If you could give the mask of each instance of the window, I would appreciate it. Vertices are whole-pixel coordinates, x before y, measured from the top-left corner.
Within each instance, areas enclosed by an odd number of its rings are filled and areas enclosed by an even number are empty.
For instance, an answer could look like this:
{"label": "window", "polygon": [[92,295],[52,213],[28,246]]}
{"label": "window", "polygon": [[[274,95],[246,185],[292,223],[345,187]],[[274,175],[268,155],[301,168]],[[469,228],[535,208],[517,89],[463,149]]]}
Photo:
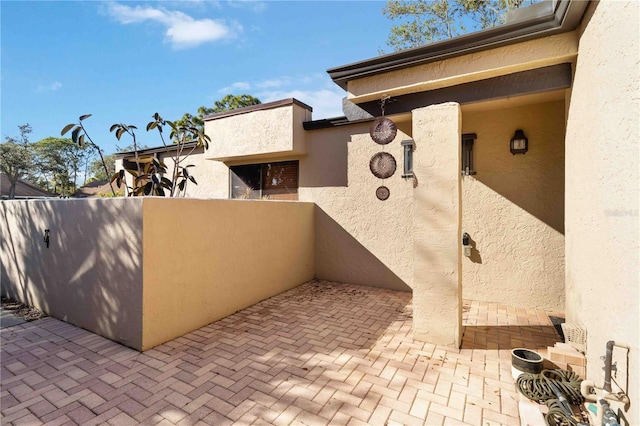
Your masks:
{"label": "window", "polygon": [[472,175],[477,173],[474,168],[473,157],[473,148],[474,142],[477,138],[477,136],[474,132],[469,134],[462,134],[462,175]]}
{"label": "window", "polygon": [[282,200],[298,200],[298,161],[287,161],[285,162],[277,162],[234,166],[230,167],[230,198],[259,199],[264,198]]}

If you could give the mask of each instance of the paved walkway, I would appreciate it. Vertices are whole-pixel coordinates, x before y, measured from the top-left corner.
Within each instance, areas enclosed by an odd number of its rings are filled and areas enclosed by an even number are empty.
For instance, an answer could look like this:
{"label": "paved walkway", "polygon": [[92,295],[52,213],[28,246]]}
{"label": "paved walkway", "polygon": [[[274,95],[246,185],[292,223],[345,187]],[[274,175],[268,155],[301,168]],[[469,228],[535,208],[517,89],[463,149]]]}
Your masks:
{"label": "paved walkway", "polygon": [[22,318],[13,314],[11,311],[0,307],[0,328],[14,327],[13,326],[26,323],[26,321]]}
{"label": "paved walkway", "polygon": [[542,351],[559,339],[546,313],[477,302],[464,303],[465,332],[462,348],[457,350],[411,340],[411,294],[359,286],[313,281],[141,354],[84,330],[52,318],[47,318],[1,330],[1,424],[6,425],[92,425],[96,424],[223,425],[233,424],[318,425],[470,424],[474,425],[519,424],[517,396],[511,373],[510,348],[525,347]]}

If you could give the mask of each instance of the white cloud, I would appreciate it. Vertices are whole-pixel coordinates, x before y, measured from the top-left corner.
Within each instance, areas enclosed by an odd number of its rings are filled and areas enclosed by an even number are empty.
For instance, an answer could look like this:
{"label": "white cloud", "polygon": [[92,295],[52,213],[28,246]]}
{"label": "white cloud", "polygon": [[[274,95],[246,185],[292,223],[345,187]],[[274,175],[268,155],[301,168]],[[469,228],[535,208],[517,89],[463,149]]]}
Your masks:
{"label": "white cloud", "polygon": [[276,88],[284,86],[291,84],[291,79],[287,77],[281,77],[283,78],[265,80],[256,84],[256,88],[257,87],[261,89]]}
{"label": "white cloud", "polygon": [[242,27],[236,23],[228,23],[224,20],[196,19],[180,11],[172,11],[162,8],[155,8],[148,6],[138,6],[132,7],[111,1],[108,5],[108,14],[122,24],[133,24],[149,21],[158,23],[166,27],[165,38],[175,49],[182,49],[194,47],[207,42],[213,42],[226,39],[234,38],[242,31]]}
{"label": "white cloud", "polygon": [[246,91],[251,89],[251,84],[247,82],[234,82],[229,86],[221,88],[218,92],[221,93],[227,94],[232,93],[238,91]]}
{"label": "white cloud", "polygon": [[290,77],[281,77],[280,78],[270,79],[265,80],[252,84],[248,82],[240,81],[242,82],[235,82],[229,85],[218,90],[218,92],[226,94],[231,93],[242,91],[246,92],[254,88],[259,89],[273,89],[278,88],[289,85],[293,82]]}
{"label": "white cloud", "polygon": [[262,102],[269,102],[284,99],[295,98],[312,107],[313,111],[313,119],[331,118],[336,117],[343,116],[342,105],[342,100],[346,95],[344,91],[336,86],[336,89],[331,88],[303,90],[277,91],[264,92],[257,95]]}
{"label": "white cloud", "polygon": [[264,103],[291,98],[295,98],[307,104],[313,108],[313,119],[329,118],[343,116],[342,105],[342,99],[346,96],[346,92],[332,82],[327,75],[316,73],[297,77],[283,76],[261,80],[255,83],[245,82],[235,82],[219,90],[219,94],[248,94],[256,97]]}
{"label": "white cloud", "polygon": [[305,84],[310,84],[319,80],[323,80],[332,87],[335,85],[333,83],[328,81],[328,78],[326,74],[320,73],[315,73],[313,74],[312,74],[301,77],[301,81]]}
{"label": "white cloud", "polygon": [[40,85],[36,88],[36,92],[41,93],[48,92],[52,92],[57,90],[61,88],[62,87],[62,83],[56,81],[48,85]]}
{"label": "white cloud", "polygon": [[288,76],[264,80],[255,86],[262,89],[255,95],[264,102],[268,102],[290,98],[295,98],[308,105],[313,108],[313,119],[329,118],[343,116],[342,105],[342,100],[346,95],[345,91],[333,83],[327,75],[320,73],[314,73],[293,78]]}
{"label": "white cloud", "polygon": [[250,10],[254,12],[261,12],[267,9],[267,3],[263,1],[249,0],[236,0],[234,1],[229,1],[227,4],[230,6],[241,9],[246,9]]}

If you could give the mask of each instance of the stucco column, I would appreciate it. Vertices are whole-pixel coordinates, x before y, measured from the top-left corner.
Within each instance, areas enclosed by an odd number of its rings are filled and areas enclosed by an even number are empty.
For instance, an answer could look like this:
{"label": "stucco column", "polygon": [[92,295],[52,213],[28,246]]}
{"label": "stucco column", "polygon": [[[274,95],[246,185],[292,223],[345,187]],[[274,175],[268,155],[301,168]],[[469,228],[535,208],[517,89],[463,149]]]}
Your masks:
{"label": "stucco column", "polygon": [[414,262],[413,280],[414,338],[436,344],[459,347],[461,342],[461,259],[460,255],[461,191],[460,157],[461,151],[461,111],[458,103],[446,103],[413,110],[413,136],[416,147],[414,154],[414,172],[418,181],[414,194],[413,234]]}

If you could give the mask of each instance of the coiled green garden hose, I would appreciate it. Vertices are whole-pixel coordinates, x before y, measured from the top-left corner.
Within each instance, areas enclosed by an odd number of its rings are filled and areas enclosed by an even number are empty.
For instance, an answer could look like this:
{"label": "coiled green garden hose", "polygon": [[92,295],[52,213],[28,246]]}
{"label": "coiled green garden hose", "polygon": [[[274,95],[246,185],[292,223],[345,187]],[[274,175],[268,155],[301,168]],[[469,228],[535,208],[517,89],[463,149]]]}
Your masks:
{"label": "coiled green garden hose", "polygon": [[549,426],[555,426],[576,425],[579,423],[571,417],[567,415],[561,407],[557,399],[550,399],[545,402],[548,408],[548,412],[544,416],[546,424]]}
{"label": "coiled green garden hose", "polygon": [[517,387],[521,393],[531,400],[541,403],[545,402],[549,410],[545,416],[545,420],[548,426],[573,425],[579,424],[573,417],[569,416],[563,408],[553,388],[554,386],[560,390],[570,404],[575,405],[579,405],[585,400],[580,392],[580,384],[582,380],[572,371],[557,369],[553,370],[543,370],[540,374],[524,373],[519,376],[516,382]]}
{"label": "coiled green garden hose", "polygon": [[553,382],[563,393],[571,404],[577,405],[583,402],[583,398],[580,392],[580,384],[582,380],[575,373],[571,371],[559,369],[543,370],[540,374],[524,373],[517,378],[516,384],[520,392],[528,398],[539,403],[543,403],[547,400],[557,398],[549,382]]}

